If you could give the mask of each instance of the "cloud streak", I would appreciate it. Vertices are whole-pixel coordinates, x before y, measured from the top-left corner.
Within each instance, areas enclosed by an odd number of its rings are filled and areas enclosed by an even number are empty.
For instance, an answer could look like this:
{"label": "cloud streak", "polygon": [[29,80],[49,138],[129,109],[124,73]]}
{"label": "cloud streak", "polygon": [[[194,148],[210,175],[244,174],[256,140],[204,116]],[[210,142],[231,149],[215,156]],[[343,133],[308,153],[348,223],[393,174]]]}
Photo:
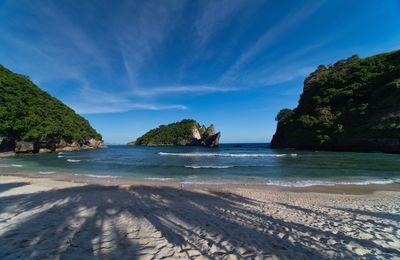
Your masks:
{"label": "cloud streak", "polygon": [[136,110],[149,110],[153,111],[168,110],[187,110],[188,108],[183,105],[162,105],[158,104],[142,103],[125,102],[120,104],[110,103],[106,103],[94,105],[95,104],[87,104],[83,103],[75,104],[73,103],[69,104],[77,113],[85,115],[86,114],[98,114],[113,113],[126,112]]}
{"label": "cloud streak", "polygon": [[167,95],[182,94],[206,94],[215,93],[234,92],[239,90],[239,88],[231,87],[212,86],[204,85],[186,85],[184,86],[165,86],[159,87],[137,88],[135,89],[134,94],[135,96],[146,97],[150,97]]}
{"label": "cloud streak", "polygon": [[291,29],[296,25],[308,17],[319,9],[323,2],[322,1],[315,3],[310,5],[306,5],[299,10],[289,14],[282,18],[277,24],[273,26],[268,30],[252,45],[244,52],[238,57],[238,58],[222,76],[219,81],[223,83],[230,82],[236,78],[240,70],[253,58],[258,54],[265,51],[279,40],[282,35]]}
{"label": "cloud streak", "polygon": [[[0,27],[0,38],[17,49],[10,60],[21,67],[21,72],[26,71],[40,85],[44,84],[50,93],[55,86],[46,84],[73,82],[75,86],[64,89],[65,95],[60,91],[62,99],[76,109],[79,113],[107,113],[134,110],[178,110],[187,109],[186,105],[177,103],[188,95],[222,94],[257,87],[261,84],[275,84],[303,74],[310,68],[301,64],[292,64],[287,59],[285,67],[292,70],[275,71],[264,65],[262,69],[253,68],[252,72],[246,71],[247,65],[258,55],[277,43],[284,34],[315,12],[321,4],[307,5],[297,11],[288,14],[258,38],[256,42],[247,44],[241,52],[232,51],[233,60],[229,60],[228,70],[222,70],[214,80],[206,77],[213,74],[213,67],[218,59],[225,59],[217,52],[210,51],[210,63],[202,65],[201,69],[197,68],[197,64],[205,61],[204,57],[216,39],[238,19],[248,18],[250,13],[254,13],[263,1],[258,1],[250,5],[245,1],[209,1],[200,3],[193,19],[184,16],[188,11],[188,2],[177,0],[165,4],[155,1],[147,1],[139,2],[123,1],[111,6],[100,3],[96,5],[72,5],[67,1],[60,4],[51,1],[37,2],[27,2],[26,6],[8,2],[16,13],[31,14],[21,19],[11,17],[7,30]],[[160,54],[165,54],[178,39],[188,40],[190,36],[197,40],[188,42],[190,51],[182,55],[183,64],[170,73],[168,64],[158,61]],[[188,36],[179,34],[183,23],[193,21],[193,25],[185,25],[184,32],[190,29]],[[236,43],[231,41],[224,50],[227,54]],[[181,81],[179,73],[191,76],[189,80]],[[174,102],[167,102],[170,97],[174,97]],[[92,29],[87,25],[96,25]],[[93,10],[94,6],[101,8]],[[241,37],[231,37],[236,40]],[[195,65],[195,69],[188,65]],[[161,81],[152,80],[153,77]]]}
{"label": "cloud streak", "polygon": [[115,95],[105,92],[99,90],[89,85],[89,82],[83,81],[81,83],[81,87],[76,95],[80,97],[78,102],[75,101],[67,102],[77,113],[84,114],[93,114],[110,113],[125,112],[133,110],[151,110],[155,111],[164,110],[185,110],[189,108],[184,105],[178,104],[163,104],[144,102],[140,100],[136,100],[129,97],[123,93],[120,95]]}

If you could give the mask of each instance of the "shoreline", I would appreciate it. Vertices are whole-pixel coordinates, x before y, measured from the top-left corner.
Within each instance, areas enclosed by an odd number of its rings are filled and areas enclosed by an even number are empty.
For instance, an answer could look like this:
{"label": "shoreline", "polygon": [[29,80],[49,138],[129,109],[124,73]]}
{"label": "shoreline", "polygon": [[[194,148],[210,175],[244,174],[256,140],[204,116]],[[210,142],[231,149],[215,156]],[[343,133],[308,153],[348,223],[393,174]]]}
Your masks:
{"label": "shoreline", "polygon": [[90,185],[115,186],[123,187],[126,186],[149,186],[162,187],[162,186],[178,188],[193,189],[225,190],[236,189],[263,190],[279,191],[298,192],[306,192],[338,194],[370,194],[381,191],[400,191],[400,182],[376,184],[372,183],[366,184],[332,184],[326,185],[320,184],[304,186],[293,186],[246,182],[206,182],[202,181],[196,182],[183,182],[176,180],[160,180],[156,178],[139,178],[116,176],[110,176],[61,173],[36,173],[29,171],[16,171],[12,173],[0,172],[0,176],[11,177],[19,177],[37,179],[46,179],[56,181],[78,183]]}

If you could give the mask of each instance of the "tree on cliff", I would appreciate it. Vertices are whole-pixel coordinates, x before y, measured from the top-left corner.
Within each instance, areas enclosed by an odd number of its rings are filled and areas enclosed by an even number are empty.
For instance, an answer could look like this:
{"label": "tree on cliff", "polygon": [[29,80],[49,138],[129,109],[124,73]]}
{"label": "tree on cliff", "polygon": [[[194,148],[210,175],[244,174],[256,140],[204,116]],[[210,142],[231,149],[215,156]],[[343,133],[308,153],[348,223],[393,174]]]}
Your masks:
{"label": "tree on cliff", "polygon": [[325,66],[321,65],[305,80],[303,93],[300,98],[298,106],[294,110],[286,109],[281,110],[277,116],[278,127],[271,143],[272,147],[290,147],[318,149],[369,150],[400,151],[400,50],[360,59],[356,54],[345,60],[340,60],[333,65]]}
{"label": "tree on cliff", "polygon": [[87,138],[93,138],[101,141],[102,136],[91,127],[87,120],[75,113],[73,110],[32,83],[28,77],[14,73],[0,64],[0,136],[5,136],[17,140],[35,142],[43,142],[63,139],[68,142],[77,141]]}

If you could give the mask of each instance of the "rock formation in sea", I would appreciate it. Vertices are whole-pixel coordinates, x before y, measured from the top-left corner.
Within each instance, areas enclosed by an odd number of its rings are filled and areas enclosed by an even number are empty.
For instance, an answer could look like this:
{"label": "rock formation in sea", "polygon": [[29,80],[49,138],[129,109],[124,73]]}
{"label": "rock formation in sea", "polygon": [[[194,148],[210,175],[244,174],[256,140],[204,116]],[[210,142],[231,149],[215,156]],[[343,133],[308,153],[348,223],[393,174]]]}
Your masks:
{"label": "rock formation in sea", "polygon": [[155,129],[150,130],[145,134],[134,141],[128,143],[128,145],[160,146],[197,146],[214,147],[219,146],[219,141],[221,134],[220,132],[216,132],[213,124],[208,127],[206,127],[191,119],[185,119],[185,120],[167,125],[162,125]]}
{"label": "rock formation in sea", "polygon": [[73,151],[85,149],[96,149],[105,147],[100,134],[90,126],[89,122],[60,101],[39,88],[26,76],[20,75],[13,72],[0,65],[0,153],[42,153],[56,151]]}
{"label": "rock formation in sea", "polygon": [[381,54],[362,59],[355,55],[345,60],[341,60],[332,65],[327,66],[321,65],[304,81],[304,89],[296,109],[282,109],[276,117],[278,123],[277,130],[271,142],[271,148],[288,147],[306,149],[338,150],[347,151],[378,151],[394,153],[400,153],[400,50]]}

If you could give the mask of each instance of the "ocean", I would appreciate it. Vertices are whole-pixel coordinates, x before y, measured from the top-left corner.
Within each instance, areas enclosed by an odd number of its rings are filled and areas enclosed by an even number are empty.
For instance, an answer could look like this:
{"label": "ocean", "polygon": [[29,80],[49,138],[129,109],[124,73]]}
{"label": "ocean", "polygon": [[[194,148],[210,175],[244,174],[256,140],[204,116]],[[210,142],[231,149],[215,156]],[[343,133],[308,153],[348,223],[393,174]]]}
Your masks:
{"label": "ocean", "polygon": [[265,144],[223,144],[217,148],[191,147],[157,147],[123,146],[111,145],[106,149],[59,153],[22,155],[10,158],[0,158],[0,173],[11,173],[15,171],[26,171],[42,175],[49,175],[58,173],[67,174],[85,175],[102,178],[115,177],[135,178],[166,181],[170,180],[185,183],[250,183],[286,186],[299,186],[349,184],[386,184],[400,181],[400,155],[379,153],[326,152],[322,151],[303,151],[291,149],[271,149]]}

